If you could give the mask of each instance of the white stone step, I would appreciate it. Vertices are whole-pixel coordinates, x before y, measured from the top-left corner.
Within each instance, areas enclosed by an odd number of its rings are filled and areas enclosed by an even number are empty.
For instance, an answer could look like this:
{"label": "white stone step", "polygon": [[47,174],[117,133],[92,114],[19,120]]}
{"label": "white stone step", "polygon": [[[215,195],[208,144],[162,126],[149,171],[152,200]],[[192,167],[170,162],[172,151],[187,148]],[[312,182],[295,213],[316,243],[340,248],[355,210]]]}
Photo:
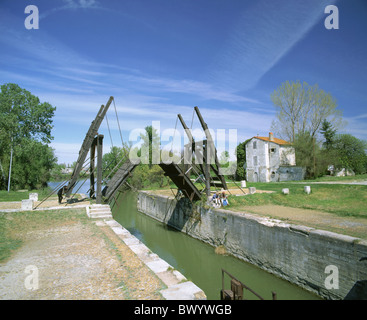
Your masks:
{"label": "white stone step", "polygon": [[111,213],[111,210],[106,208],[107,209],[90,209],[91,214],[92,213],[97,213],[95,214],[102,213]]}
{"label": "white stone step", "polygon": [[107,219],[112,219],[112,213],[110,208],[109,205],[102,205],[94,204],[87,208],[87,213],[90,218]]}
{"label": "white stone step", "polygon": [[90,218],[95,219],[111,219],[113,218],[112,215],[102,215],[94,216],[96,215],[91,215]]}

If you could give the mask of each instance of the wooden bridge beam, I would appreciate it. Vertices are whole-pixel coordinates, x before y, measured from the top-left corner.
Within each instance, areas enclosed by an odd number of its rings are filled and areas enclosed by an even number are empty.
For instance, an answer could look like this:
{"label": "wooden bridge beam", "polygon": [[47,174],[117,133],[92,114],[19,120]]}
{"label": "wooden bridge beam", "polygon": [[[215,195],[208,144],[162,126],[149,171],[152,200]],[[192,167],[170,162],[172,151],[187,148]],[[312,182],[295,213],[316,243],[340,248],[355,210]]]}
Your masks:
{"label": "wooden bridge beam", "polygon": [[96,199],[96,203],[101,205],[102,201],[102,167],[103,147],[103,140],[104,136],[103,135],[99,135],[95,138],[97,138],[97,184]]}

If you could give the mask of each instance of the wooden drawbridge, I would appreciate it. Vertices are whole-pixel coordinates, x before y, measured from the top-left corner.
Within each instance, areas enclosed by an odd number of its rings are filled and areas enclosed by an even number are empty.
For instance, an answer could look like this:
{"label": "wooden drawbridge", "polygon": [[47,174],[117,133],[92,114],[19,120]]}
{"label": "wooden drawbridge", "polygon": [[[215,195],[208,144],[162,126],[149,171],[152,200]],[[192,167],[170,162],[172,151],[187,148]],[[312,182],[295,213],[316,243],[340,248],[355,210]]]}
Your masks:
{"label": "wooden drawbridge", "polygon": [[111,179],[109,180],[107,184],[102,191],[102,196],[106,199],[104,200],[108,201],[112,198],[113,198],[118,189],[122,186],[131,175],[134,170],[139,164],[140,163],[132,163],[128,158],[118,169]]}
{"label": "wooden drawbridge", "polygon": [[[220,169],[217,156],[217,152],[207,126],[200,113],[198,107],[194,107],[206,136],[206,140],[195,142],[190,131],[182,119],[181,115],[178,116],[189,138],[190,143],[185,147],[190,154],[204,161],[200,164],[185,163],[183,167],[173,163],[168,164],[160,163],[159,165],[165,173],[172,181],[182,193],[186,197],[192,201],[199,201],[204,191],[208,197],[210,194],[210,186],[227,189],[227,186],[223,176],[219,173]],[[52,193],[61,190],[64,186],[67,187],[66,196],[70,196],[79,178],[81,172],[86,171],[85,164],[88,153],[90,151],[90,164],[89,168],[90,184],[90,197],[96,196],[97,203],[102,203],[102,196],[105,201],[110,201],[119,189],[131,175],[134,170],[139,164],[126,159],[115,172],[102,191],[102,161],[103,135],[98,134],[99,128],[107,112],[110,105],[113,101],[117,118],[117,112],[113,97],[111,96],[106,105],[102,105],[95,119],[91,124],[81,147],[78,158],[71,177],[69,181],[62,182]],[[198,180],[205,183],[204,189],[199,190],[194,183]],[[97,191],[94,190],[95,181],[94,176],[95,169],[97,172]],[[190,178],[194,171],[198,174],[198,178],[193,181]],[[93,164],[97,158],[97,167]],[[97,148],[97,157],[95,157],[95,151]],[[122,140],[121,129],[120,134]]]}
{"label": "wooden drawbridge", "polygon": [[192,201],[196,201],[201,199],[201,192],[197,189],[195,185],[191,180],[189,176],[185,174],[177,164],[173,163],[167,164],[162,163],[158,165],[164,170],[166,176],[168,176],[177,187],[178,189],[182,191],[184,195]]}

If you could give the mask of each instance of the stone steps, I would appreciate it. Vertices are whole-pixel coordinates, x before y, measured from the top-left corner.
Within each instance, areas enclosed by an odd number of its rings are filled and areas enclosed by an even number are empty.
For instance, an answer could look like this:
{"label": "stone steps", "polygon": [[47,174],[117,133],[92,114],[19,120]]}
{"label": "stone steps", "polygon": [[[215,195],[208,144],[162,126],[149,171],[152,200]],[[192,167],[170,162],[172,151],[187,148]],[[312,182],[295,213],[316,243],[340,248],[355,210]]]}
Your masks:
{"label": "stone steps", "polygon": [[88,207],[87,208],[87,213],[88,217],[95,219],[112,219],[112,213],[109,205],[105,205],[95,204]]}

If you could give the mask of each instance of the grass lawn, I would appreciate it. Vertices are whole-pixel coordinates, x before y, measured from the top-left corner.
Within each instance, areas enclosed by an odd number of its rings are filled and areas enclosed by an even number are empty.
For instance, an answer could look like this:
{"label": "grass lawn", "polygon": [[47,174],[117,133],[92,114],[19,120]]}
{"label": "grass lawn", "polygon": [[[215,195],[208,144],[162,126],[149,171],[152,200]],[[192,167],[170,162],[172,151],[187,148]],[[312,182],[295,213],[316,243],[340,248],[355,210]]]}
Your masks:
{"label": "grass lawn", "polygon": [[[0,191],[0,202],[4,202],[19,201],[27,199],[29,199],[29,194],[32,193],[38,193],[38,199],[42,199],[47,196],[48,196],[52,189],[48,188],[43,188],[45,189],[26,191],[11,191],[8,193],[7,191],[3,190]],[[53,197],[57,197],[57,195],[53,195]]]}
{"label": "grass lawn", "polygon": [[[367,186],[363,185],[322,184],[310,184],[311,188],[311,194],[307,195],[304,191],[305,184],[285,182],[283,183],[248,183],[246,187],[256,187],[257,190],[265,190],[274,191],[274,193],[260,193],[249,196],[238,197],[234,196],[229,197],[231,206],[238,209],[242,206],[273,205],[279,205],[297,208],[301,208],[319,210],[329,212],[340,216],[351,217],[367,218]],[[290,193],[287,195],[282,194],[282,188],[288,188]]]}
{"label": "grass lawn", "polygon": [[[231,207],[239,210],[243,207],[250,206],[273,205],[278,205],[297,208],[310,209],[332,213],[344,217],[350,217],[367,218],[367,185],[320,184],[316,182],[339,181],[360,181],[367,180],[367,174],[348,177],[335,177],[327,176],[313,180],[301,181],[304,183],[294,182],[260,183],[247,183],[247,187],[254,187],[258,190],[274,191],[274,193],[257,193],[252,195],[242,196],[229,196]],[[176,187],[172,182],[169,186],[162,188],[150,185],[146,190],[162,190]],[[234,189],[239,187],[241,183],[238,181],[235,183],[227,180],[227,186]],[[307,195],[304,191],[304,187],[309,182],[314,182],[309,184],[311,188],[311,194]],[[282,188],[289,188],[290,195],[282,195]],[[200,191],[204,187],[198,183],[194,183]],[[213,187],[211,191],[216,191]]]}
{"label": "grass lawn", "polygon": [[309,180],[305,182],[318,182],[337,181],[360,181],[367,180],[367,174],[360,174],[362,175],[348,176],[337,177],[335,176],[326,176],[320,177],[314,180]]}
{"label": "grass lawn", "polygon": [[76,221],[87,223],[88,221],[87,215],[81,213],[85,213],[85,209],[77,209],[69,210],[66,209],[62,210],[38,211],[27,212],[0,213],[0,262],[5,260],[11,255],[13,251],[20,247],[24,241],[22,235],[26,236],[27,232],[34,230],[40,230],[61,225],[67,225]]}

